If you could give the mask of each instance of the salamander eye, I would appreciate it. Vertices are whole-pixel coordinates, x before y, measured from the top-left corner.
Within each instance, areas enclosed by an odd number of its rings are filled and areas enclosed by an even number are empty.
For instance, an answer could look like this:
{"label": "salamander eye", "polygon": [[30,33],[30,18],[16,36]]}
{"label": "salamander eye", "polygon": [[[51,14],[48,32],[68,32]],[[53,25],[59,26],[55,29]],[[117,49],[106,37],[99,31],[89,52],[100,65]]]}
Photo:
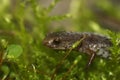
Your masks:
{"label": "salamander eye", "polygon": [[61,40],[60,38],[57,38],[53,40],[53,44],[56,45],[60,44]]}

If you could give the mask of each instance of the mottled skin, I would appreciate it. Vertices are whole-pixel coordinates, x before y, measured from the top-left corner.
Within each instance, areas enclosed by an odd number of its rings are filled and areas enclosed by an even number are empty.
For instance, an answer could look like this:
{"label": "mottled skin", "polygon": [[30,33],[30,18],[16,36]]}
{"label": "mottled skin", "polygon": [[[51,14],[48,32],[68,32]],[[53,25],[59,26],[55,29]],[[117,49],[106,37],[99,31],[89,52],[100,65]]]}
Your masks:
{"label": "mottled skin", "polygon": [[92,56],[91,57],[89,61],[88,65],[90,65],[92,61],[93,60],[95,55],[98,55],[104,57],[102,58],[106,58],[110,56],[110,52],[108,48],[111,46],[112,46],[112,44],[109,38],[108,38],[104,36],[92,33],[83,33],[71,32],[67,32],[61,31],[63,32],[57,32],[49,33],[45,38],[43,41],[43,44],[48,47],[53,49],[60,50],[69,50],[75,42],[79,41],[80,40],[84,37],[84,38],[76,48],[74,49],[73,50],[88,54],[88,55]]}

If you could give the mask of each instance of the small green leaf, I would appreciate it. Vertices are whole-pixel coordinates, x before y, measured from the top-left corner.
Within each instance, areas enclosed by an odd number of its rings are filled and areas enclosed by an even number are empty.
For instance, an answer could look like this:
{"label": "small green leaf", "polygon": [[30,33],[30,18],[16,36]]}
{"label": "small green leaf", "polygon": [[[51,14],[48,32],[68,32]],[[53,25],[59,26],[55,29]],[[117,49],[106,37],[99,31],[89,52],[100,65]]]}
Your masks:
{"label": "small green leaf", "polygon": [[23,50],[21,46],[19,45],[12,44],[14,45],[9,45],[7,48],[7,58],[16,58],[20,56],[22,54]]}
{"label": "small green leaf", "polygon": [[9,67],[4,65],[2,67],[1,65],[1,70],[5,75],[9,75],[8,74],[10,71]]}

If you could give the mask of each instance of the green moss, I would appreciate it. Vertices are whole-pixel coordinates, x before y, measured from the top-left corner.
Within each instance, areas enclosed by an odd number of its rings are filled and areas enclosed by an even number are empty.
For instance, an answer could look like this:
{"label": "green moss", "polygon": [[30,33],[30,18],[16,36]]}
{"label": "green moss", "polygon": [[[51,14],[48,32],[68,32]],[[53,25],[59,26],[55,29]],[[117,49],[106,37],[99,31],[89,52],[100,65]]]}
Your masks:
{"label": "green moss", "polygon": [[[82,15],[77,15],[69,13],[62,15],[49,16],[50,13],[61,0],[53,0],[49,6],[48,7],[44,7],[40,5],[39,4],[36,0],[18,0],[14,5],[4,6],[2,6],[6,8],[3,8],[0,14],[0,66],[0,80],[10,79],[13,80],[51,80],[51,76],[56,68],[56,67],[66,54],[66,52],[62,51],[56,51],[49,49],[44,46],[43,47],[42,41],[45,36],[49,31],[49,27],[51,23],[51,22],[58,21],[62,21],[65,19],[71,19],[73,23],[73,29],[77,31],[90,31],[94,32],[103,33],[111,37],[111,39],[113,43],[113,47],[109,48],[112,52],[112,59],[110,60],[106,59],[102,59],[98,57],[97,56],[93,63],[88,70],[84,70],[86,65],[89,57],[84,54],[77,52],[71,51],[69,55],[68,56],[59,67],[58,71],[54,74],[56,74],[55,78],[58,80],[65,78],[65,80],[87,80],[85,79],[92,80],[118,80],[119,78],[120,68],[119,63],[120,65],[120,56],[119,58],[120,52],[119,48],[120,40],[120,33],[115,33],[111,31],[106,31],[105,29],[101,28],[99,24],[93,20],[90,19],[94,19],[94,14],[93,14],[83,5],[80,6],[82,10],[80,10]],[[6,55],[7,47],[9,47],[9,45],[15,45],[16,44],[20,45],[20,50],[22,47],[22,53],[14,59],[10,59],[3,55]],[[20,53],[16,51],[17,48],[15,46],[10,49],[15,51],[15,54]],[[72,17],[74,16],[78,16],[76,18]],[[10,54],[14,54],[13,53],[12,51],[11,52]],[[5,42],[2,41],[5,40]],[[6,2],[9,3],[11,2]]]}

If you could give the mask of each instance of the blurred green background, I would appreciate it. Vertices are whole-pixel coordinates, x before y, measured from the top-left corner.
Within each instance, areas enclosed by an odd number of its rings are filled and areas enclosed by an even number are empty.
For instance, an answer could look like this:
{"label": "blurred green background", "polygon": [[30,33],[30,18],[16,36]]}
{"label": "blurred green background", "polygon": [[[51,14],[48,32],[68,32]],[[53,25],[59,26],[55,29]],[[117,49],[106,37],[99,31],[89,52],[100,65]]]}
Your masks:
{"label": "blurred green background", "polygon": [[[56,74],[55,80],[60,80],[65,77],[65,74],[67,74],[66,79],[63,80],[120,80],[119,76],[120,72],[120,56],[119,58],[120,51],[118,46],[117,46],[120,42],[120,1],[118,0],[62,0],[0,0],[0,80],[51,80],[51,76],[53,73],[56,67],[66,53],[67,52],[61,51],[55,51],[46,47],[42,44],[42,41],[47,33],[51,32],[60,31],[86,32],[93,32],[110,36],[114,45],[111,49],[113,57],[113,59],[112,60],[97,58],[95,60],[88,71],[87,73],[84,69],[86,64],[88,60],[88,56],[81,54],[78,52],[71,52],[69,56],[65,59],[63,63],[60,67]],[[70,68],[76,61],[78,61],[69,73],[66,73]]]}

